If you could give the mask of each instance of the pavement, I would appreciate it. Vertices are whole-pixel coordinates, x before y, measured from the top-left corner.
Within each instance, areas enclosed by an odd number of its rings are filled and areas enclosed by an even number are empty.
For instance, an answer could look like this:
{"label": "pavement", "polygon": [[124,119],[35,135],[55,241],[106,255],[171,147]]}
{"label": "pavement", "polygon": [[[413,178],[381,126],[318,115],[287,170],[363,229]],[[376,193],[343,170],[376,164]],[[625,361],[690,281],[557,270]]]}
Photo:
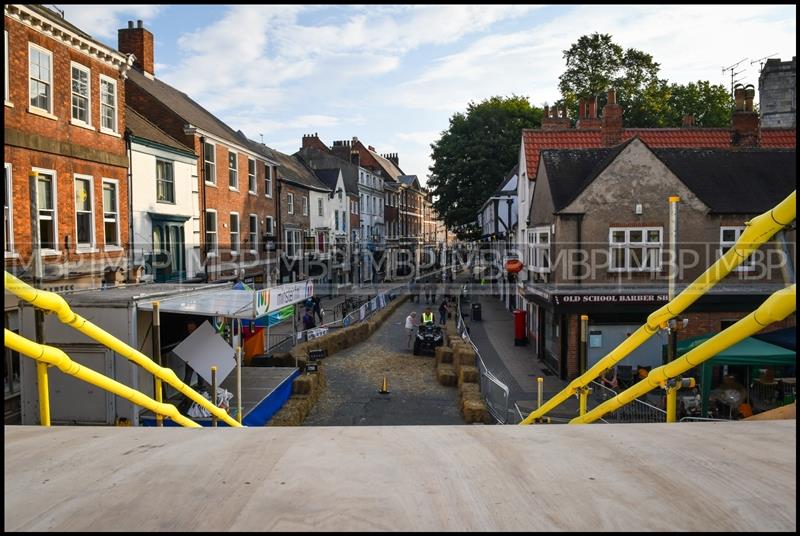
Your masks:
{"label": "pavement", "polygon": [[[469,329],[470,337],[477,348],[488,370],[509,388],[509,422],[517,422],[521,419],[514,408],[515,402],[522,410],[524,415],[537,408],[537,377],[543,377],[543,401],[547,401],[569,384],[551,372],[534,354],[532,346],[515,346],[513,316],[500,299],[494,296],[471,293],[472,302],[462,304],[462,314]],[[547,415],[560,419],[570,419],[578,414],[578,400],[571,398]],[[476,302],[481,303],[481,321],[474,321],[471,317],[471,304]]]}
{"label": "pavement", "polygon": [[[327,383],[326,388],[304,422],[304,426],[435,425],[465,424],[458,406],[458,388],[442,386],[436,381],[433,356],[414,356],[411,350],[406,349],[405,317],[414,309],[420,317],[425,306],[424,299],[422,304],[406,301],[393,313],[373,335],[364,342],[325,358],[322,363]],[[384,375],[388,380],[389,394],[379,394]]]}

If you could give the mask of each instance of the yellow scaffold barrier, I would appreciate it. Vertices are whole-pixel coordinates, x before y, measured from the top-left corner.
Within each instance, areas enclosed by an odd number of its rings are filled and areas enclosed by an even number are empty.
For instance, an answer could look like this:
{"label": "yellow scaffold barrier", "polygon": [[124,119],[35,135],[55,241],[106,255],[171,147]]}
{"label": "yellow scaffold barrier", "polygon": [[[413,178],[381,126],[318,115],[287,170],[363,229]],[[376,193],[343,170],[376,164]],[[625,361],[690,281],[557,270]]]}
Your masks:
{"label": "yellow scaffold barrier", "polygon": [[[44,363],[58,367],[63,372],[119,396],[156,413],[170,418],[182,426],[198,428],[202,426],[181,414],[174,405],[157,402],[144,394],[82,365],[74,361],[60,349],[31,341],[11,331],[4,329],[4,342],[5,346],[35,360],[39,363]],[[49,401],[45,400],[39,403],[47,406]],[[49,422],[43,424],[49,427]]]}
{"label": "yellow scaffold barrier", "polygon": [[796,310],[796,284],[772,294],[761,306],[747,316],[676,360],[650,371],[647,377],[585,414],[571,420],[569,424],[584,424],[593,422],[606,414],[614,411],[664,384],[668,379],[678,377],[685,372],[713,357],[725,349],[741,341],[772,323],[783,320]]}
{"label": "yellow scaffold barrier", "polygon": [[37,308],[56,314],[60,322],[72,327],[99,343],[140,366],[194,401],[230,426],[241,428],[241,424],[224,410],[214,405],[210,401],[190,387],[183,383],[171,369],[160,366],[150,358],[79,315],[73,312],[63,297],[55,293],[37,289],[25,283],[9,273],[5,271],[5,289]]}
{"label": "yellow scaffold barrier", "polygon": [[796,218],[796,191],[793,191],[789,196],[772,209],[745,223],[745,229],[735,244],[691,284],[668,303],[649,315],[646,323],[597,363],[571,383],[542,406],[529,414],[520,424],[524,425],[532,424],[585,387],[606,370],[614,366],[647,340],[660,329],[666,327],[668,321],[684,311],[745,260],[756,250]]}

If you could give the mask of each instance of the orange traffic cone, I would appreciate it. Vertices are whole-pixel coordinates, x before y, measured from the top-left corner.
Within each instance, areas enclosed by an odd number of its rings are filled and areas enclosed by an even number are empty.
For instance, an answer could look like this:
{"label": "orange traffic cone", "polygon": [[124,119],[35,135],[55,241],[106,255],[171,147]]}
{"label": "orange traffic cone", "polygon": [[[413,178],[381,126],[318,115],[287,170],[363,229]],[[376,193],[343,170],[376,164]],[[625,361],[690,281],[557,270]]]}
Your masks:
{"label": "orange traffic cone", "polygon": [[383,379],[382,385],[379,391],[379,393],[384,394],[388,394],[389,392],[388,381],[386,376],[384,376]]}

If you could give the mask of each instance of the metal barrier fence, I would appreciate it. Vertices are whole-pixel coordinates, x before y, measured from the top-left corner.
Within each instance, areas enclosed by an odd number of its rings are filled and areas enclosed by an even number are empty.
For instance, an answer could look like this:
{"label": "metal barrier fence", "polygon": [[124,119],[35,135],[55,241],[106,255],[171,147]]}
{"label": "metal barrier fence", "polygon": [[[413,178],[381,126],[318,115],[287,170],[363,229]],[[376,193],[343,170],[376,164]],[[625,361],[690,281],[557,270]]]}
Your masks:
{"label": "metal barrier fence", "polygon": [[[463,319],[461,312],[461,295],[466,288],[466,284],[457,298],[456,309],[457,313],[456,322],[457,331],[460,337],[471,345],[476,353],[479,371],[480,371],[480,389],[491,415],[499,424],[507,424],[509,420],[509,390],[507,386],[493,375],[486,366],[482,358],[478,349],[472,341],[469,335],[466,324]],[[519,413],[519,408],[515,405]]]}
{"label": "metal barrier fence", "polygon": [[[615,411],[603,416],[603,421],[611,423],[661,423],[666,422],[666,411],[653,405],[638,399],[636,399]],[[592,389],[592,401],[595,402],[595,407],[618,394],[618,392],[593,380],[590,384]]]}

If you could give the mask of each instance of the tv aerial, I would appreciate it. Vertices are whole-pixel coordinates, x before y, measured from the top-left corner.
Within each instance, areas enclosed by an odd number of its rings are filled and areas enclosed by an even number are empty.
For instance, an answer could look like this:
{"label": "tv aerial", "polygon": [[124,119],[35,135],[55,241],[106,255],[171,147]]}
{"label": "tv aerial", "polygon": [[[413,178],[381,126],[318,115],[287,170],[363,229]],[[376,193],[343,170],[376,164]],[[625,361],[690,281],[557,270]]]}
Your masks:
{"label": "tv aerial", "polygon": [[729,70],[731,74],[731,96],[734,92],[734,87],[735,83],[741,81],[734,78],[745,71],[744,67],[741,71],[736,71],[736,69],[741,63],[745,62],[749,58],[745,58],[727,67],[722,67],[722,73],[724,74]]}
{"label": "tv aerial", "polygon": [[750,62],[750,66],[756,63],[759,63],[760,67],[759,68],[759,73],[763,70],[764,62],[763,60],[766,60],[772,57],[777,55],[777,53],[773,53],[769,55]]}

